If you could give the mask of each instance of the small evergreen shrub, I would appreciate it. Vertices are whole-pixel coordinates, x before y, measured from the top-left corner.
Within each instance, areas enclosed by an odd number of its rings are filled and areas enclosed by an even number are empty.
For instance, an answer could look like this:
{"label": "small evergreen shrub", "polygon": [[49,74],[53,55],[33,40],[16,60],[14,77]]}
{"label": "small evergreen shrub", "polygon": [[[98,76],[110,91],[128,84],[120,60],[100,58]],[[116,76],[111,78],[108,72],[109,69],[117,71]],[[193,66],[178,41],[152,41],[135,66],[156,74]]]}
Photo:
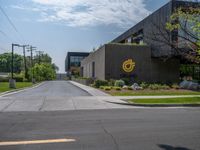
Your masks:
{"label": "small evergreen shrub", "polygon": [[171,87],[174,89],[180,89],[180,86],[177,84],[173,84]]}
{"label": "small evergreen shrub", "polygon": [[112,89],[110,86],[106,86],[105,85],[104,90],[109,91]]}
{"label": "small evergreen shrub", "polygon": [[115,82],[115,86],[118,87],[123,87],[125,84],[126,83],[122,80],[116,80]]}
{"label": "small evergreen shrub", "polygon": [[130,83],[130,78],[123,78],[120,80],[123,80],[125,84],[125,85],[129,85]]}
{"label": "small evergreen shrub", "polygon": [[104,80],[95,80],[94,85],[97,89],[98,88],[101,86],[108,86],[108,81]]}
{"label": "small evergreen shrub", "polygon": [[116,90],[119,91],[121,90],[121,87],[116,86],[112,88]]}
{"label": "small evergreen shrub", "polygon": [[108,83],[109,86],[114,86],[115,84],[115,80],[114,79],[110,79]]}
{"label": "small evergreen shrub", "polygon": [[147,89],[149,85],[147,83],[143,82],[139,85],[144,89]]}

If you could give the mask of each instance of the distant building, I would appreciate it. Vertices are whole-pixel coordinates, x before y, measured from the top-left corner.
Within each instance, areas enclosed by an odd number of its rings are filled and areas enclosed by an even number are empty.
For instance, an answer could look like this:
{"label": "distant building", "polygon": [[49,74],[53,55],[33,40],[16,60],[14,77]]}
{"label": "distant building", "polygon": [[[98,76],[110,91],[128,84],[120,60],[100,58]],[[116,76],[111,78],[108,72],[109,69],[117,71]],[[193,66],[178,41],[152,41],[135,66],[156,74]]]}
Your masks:
{"label": "distant building", "polygon": [[65,60],[65,70],[67,73],[68,74],[80,74],[80,70],[81,62],[83,59],[89,55],[89,53],[85,52],[68,52]]}
{"label": "distant building", "polygon": [[[84,59],[81,63],[82,72],[84,77],[89,77],[104,80],[114,79],[129,78],[135,81],[154,82],[178,82],[180,75],[180,59],[173,48],[161,41],[164,40],[168,40],[171,42],[175,42],[177,45],[186,49],[183,39],[179,39],[177,35],[182,33],[179,31],[172,32],[167,35],[164,31],[166,24],[169,20],[174,10],[180,7],[200,7],[200,2],[191,2],[179,0],[173,0],[168,3],[159,9],[127,31],[115,39],[109,44],[105,45],[96,51],[95,52],[91,52],[89,56]],[[154,39],[156,34],[158,39]],[[160,36],[161,32],[164,36]],[[163,57],[165,60],[164,62]]]}

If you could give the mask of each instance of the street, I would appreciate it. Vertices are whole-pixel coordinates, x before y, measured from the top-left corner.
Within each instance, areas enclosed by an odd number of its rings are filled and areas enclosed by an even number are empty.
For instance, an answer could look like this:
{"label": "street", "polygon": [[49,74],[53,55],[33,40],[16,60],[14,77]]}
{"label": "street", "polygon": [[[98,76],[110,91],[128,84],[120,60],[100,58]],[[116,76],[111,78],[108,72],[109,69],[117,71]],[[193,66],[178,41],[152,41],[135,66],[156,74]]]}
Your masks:
{"label": "street", "polygon": [[52,81],[50,82],[46,82],[40,86],[17,93],[1,97],[0,98],[0,105],[1,109],[0,118],[0,150],[34,150],[38,149],[45,150],[64,150],[68,149],[73,150],[77,150],[81,149],[88,150],[200,150],[200,108],[140,108],[128,106],[113,104],[108,103],[102,99],[91,96],[86,92],[73,85],[66,81]]}

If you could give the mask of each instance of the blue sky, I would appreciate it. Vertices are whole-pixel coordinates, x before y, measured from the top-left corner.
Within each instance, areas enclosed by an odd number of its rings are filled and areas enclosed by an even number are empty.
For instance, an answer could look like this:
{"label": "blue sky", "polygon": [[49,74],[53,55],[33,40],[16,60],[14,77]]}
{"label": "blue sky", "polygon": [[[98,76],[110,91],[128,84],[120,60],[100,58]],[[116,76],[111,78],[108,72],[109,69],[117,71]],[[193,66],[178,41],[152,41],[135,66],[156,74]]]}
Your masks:
{"label": "blue sky", "polygon": [[[170,0],[97,0],[0,0],[0,5],[9,17],[12,22],[16,27],[17,31],[11,26],[6,18],[0,10],[0,53],[9,52],[11,47],[11,43],[28,44],[35,46],[40,50],[44,51],[49,54],[53,58],[53,62],[60,68],[59,72],[64,72],[64,61],[68,51],[77,51],[90,52],[95,47],[109,42],[128,29],[148,15],[169,1]],[[22,49],[16,49],[16,52],[22,53]]]}

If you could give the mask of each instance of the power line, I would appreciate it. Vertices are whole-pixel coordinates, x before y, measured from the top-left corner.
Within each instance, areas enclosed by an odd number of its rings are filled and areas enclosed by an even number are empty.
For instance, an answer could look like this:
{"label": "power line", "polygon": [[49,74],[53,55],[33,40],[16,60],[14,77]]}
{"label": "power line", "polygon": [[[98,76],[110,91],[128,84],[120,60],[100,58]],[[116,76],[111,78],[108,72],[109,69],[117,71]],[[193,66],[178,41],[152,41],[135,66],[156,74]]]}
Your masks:
{"label": "power line", "polygon": [[23,38],[14,24],[6,13],[0,5],[0,9],[1,11],[4,15],[8,21],[15,31],[15,32],[19,34],[19,35],[23,40]]}
{"label": "power line", "polygon": [[4,36],[7,37],[10,41],[11,43],[13,41],[6,33],[1,30],[0,29],[0,33]]}

